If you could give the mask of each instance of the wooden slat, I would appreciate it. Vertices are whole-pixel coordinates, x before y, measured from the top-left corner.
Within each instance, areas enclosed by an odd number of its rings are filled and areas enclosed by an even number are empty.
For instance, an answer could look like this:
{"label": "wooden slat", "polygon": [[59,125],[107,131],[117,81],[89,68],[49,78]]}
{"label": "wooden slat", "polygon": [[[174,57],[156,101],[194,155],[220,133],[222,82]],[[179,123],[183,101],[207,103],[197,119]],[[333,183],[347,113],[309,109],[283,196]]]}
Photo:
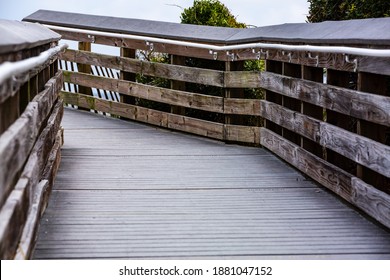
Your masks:
{"label": "wooden slat", "polygon": [[116,115],[130,119],[155,125],[187,132],[222,140],[223,138],[223,124],[215,123],[172,114],[123,103],[113,102],[92,97],[80,94],[75,94],[67,92],[62,92],[61,95],[65,103],[69,103],[84,108],[96,110]]}
{"label": "wooden slat", "polygon": [[28,179],[20,179],[16,185],[14,190],[10,194],[1,209],[0,214],[0,257],[2,260],[9,259],[13,259],[17,247],[28,212],[29,206],[29,201],[27,191]]}
{"label": "wooden slat", "polygon": [[16,253],[13,259],[20,260],[25,260],[30,259],[34,243],[35,243],[36,233],[39,222],[44,205],[43,198],[45,193],[49,186],[49,182],[46,180],[42,180],[36,187],[36,195],[34,196],[34,200],[31,206],[21,237],[21,239],[18,245]]}
{"label": "wooden slat", "polygon": [[31,102],[26,109],[22,116],[6,131],[0,136],[0,201],[2,205],[13,187],[12,184],[14,181],[16,176],[23,166],[26,161],[33,146],[40,129],[37,125],[38,105],[36,102]]}
{"label": "wooden slat", "polygon": [[[19,247],[19,255],[28,258],[31,249],[33,245],[33,236],[39,221],[34,217],[30,217],[30,215],[34,215],[35,208],[40,209],[44,209],[43,199],[47,201],[48,195],[44,191],[42,194],[37,186],[45,167],[54,142],[52,137],[53,133],[57,134],[63,113],[63,104],[59,101],[49,119],[47,127],[43,130],[34,146],[18,181],[14,189],[10,194],[3,207],[0,216],[2,217],[0,225],[0,243],[6,245],[0,248],[0,254],[2,259],[8,259],[13,258],[23,231],[22,241],[22,247]],[[39,197],[39,201],[34,200]],[[49,164],[53,162],[49,161]]]}
{"label": "wooden slat", "polygon": [[41,129],[42,124],[46,119],[52,108],[54,102],[58,96],[58,91],[62,84],[62,76],[60,72],[56,76],[49,80],[45,87],[45,89],[34,98],[33,102],[30,102],[25,111],[17,121],[6,131],[0,136],[0,205],[2,205],[11,188],[16,175],[20,170],[25,162],[35,142],[37,136]]}
{"label": "wooden slat", "polygon": [[356,162],[376,171],[381,174],[390,177],[390,147],[377,142],[365,137],[353,133],[322,121],[315,119],[285,108],[279,105],[267,101],[261,100],[261,106],[260,115],[265,118],[281,126],[299,134]]}
{"label": "wooden slat", "polygon": [[225,99],[224,100],[224,113],[227,114],[252,115],[250,116],[260,116],[260,100],[252,99],[245,99],[231,98],[227,98]]}
{"label": "wooden slat", "polygon": [[361,209],[374,218],[386,226],[390,227],[390,196],[361,181],[361,180],[347,173],[341,169],[313,155],[302,148],[284,139],[280,136],[265,128],[261,128],[261,144],[312,178],[357,207]]}
{"label": "wooden slat", "polygon": [[294,98],[328,109],[351,116],[387,126],[390,124],[390,97],[381,96],[364,92],[347,89],[315,82],[292,78],[277,74],[268,72],[230,72],[225,74],[225,86],[230,87],[257,87],[272,91],[290,97]]}
{"label": "wooden slat", "polygon": [[119,57],[74,50],[67,50],[60,58],[73,62],[74,62],[92,65],[97,65],[118,70],[151,76],[175,80],[214,86],[223,87],[223,72],[221,71],[197,68],[168,64],[158,63],[129,58]]}
{"label": "wooden slat", "polygon": [[186,132],[211,138],[216,139],[223,140],[223,131],[224,125],[203,120],[196,119],[178,115],[170,114],[168,118],[168,128]]}
{"label": "wooden slat", "polygon": [[103,89],[109,91],[115,91],[128,96],[132,96],[140,98],[169,104],[208,111],[221,113],[223,110],[223,98],[218,97],[186,92],[177,90],[166,89],[142,84],[109,78],[96,76],[73,72],[65,72],[65,81],[68,82],[80,85]]}
{"label": "wooden slat", "polygon": [[[290,58],[286,52],[283,56],[282,51],[274,50],[268,50],[268,54],[267,59],[276,61],[293,63],[307,66],[354,72],[355,64],[345,62],[345,56],[342,54],[318,53],[312,53],[310,58],[307,52],[294,52]],[[213,54],[210,54],[208,50],[190,47],[178,46],[169,44],[153,43],[155,52],[166,53],[183,56],[201,58],[213,60]],[[380,74],[390,75],[390,59],[386,58],[360,57],[356,57],[358,60],[358,71]],[[135,49],[148,50],[149,48],[143,40],[134,40],[117,38],[113,38],[105,36],[95,36],[95,43],[100,44],[117,47],[131,48]],[[66,39],[77,41],[91,42],[91,38],[86,34],[67,32],[68,31],[55,30],[59,33]],[[257,59],[256,53],[253,53],[252,49],[244,49],[235,52],[235,59],[239,61]],[[226,55],[226,52],[217,52],[217,60],[222,61],[229,61],[230,57]],[[318,54],[318,62],[315,58]],[[265,59],[263,54],[262,59]]]}
{"label": "wooden slat", "polygon": [[239,142],[256,144],[260,144],[260,127],[252,127],[233,125],[225,125],[225,134],[224,139],[228,141]]}
{"label": "wooden slat", "polygon": [[[154,51],[162,53],[166,53],[183,56],[201,58],[213,60],[213,55],[209,53],[209,50],[205,49],[201,49],[192,47],[180,46],[170,44],[154,43]],[[149,51],[149,47],[144,40],[135,40],[118,38],[114,38],[106,36],[95,36],[95,43],[100,44],[117,47],[125,48],[129,48]],[[61,38],[65,39],[77,41],[91,42],[91,38],[89,38],[87,34],[68,32],[69,31],[56,30],[54,27],[53,29],[64,37]],[[228,59],[225,53],[223,52],[219,54],[219,60],[223,60],[225,61]]]}

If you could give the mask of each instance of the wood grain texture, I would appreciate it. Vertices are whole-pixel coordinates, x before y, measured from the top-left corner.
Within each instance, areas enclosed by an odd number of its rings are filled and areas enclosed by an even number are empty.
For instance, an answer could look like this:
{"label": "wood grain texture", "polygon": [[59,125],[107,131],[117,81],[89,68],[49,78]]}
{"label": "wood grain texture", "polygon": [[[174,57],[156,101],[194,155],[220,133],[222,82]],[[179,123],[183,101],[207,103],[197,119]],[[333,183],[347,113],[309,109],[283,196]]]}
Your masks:
{"label": "wood grain texture", "polygon": [[0,136],[0,201],[2,205],[13,187],[12,183],[13,183],[17,174],[22,168],[26,161],[35,142],[39,132],[40,127],[37,127],[38,105],[36,102],[31,102],[22,115],[11,127]]}
{"label": "wood grain texture", "polygon": [[[154,41],[154,51],[158,52],[190,57],[202,58],[213,60],[213,55],[209,53],[209,50],[183,46],[179,46],[171,44],[155,43]],[[95,36],[95,43],[105,45],[117,47],[128,48],[143,50],[149,50],[149,46],[147,46],[145,40],[137,40],[118,38],[114,38],[106,36]],[[88,34],[76,33],[66,31],[54,30],[64,37],[61,38],[76,41],[91,42],[91,38],[88,37]],[[228,58],[225,53],[220,53],[219,60],[224,60],[225,62]]]}
{"label": "wood grain texture", "polygon": [[112,56],[87,52],[71,50],[67,50],[61,57],[63,59],[72,62],[82,63],[92,65],[97,65],[118,70],[156,77],[201,84],[206,85],[221,87],[223,86],[223,72],[221,71],[197,68],[168,64],[159,63],[136,59]]}
{"label": "wood grain texture", "polygon": [[264,128],[261,128],[261,144],[306,174],[332,191],[339,195],[347,201],[364,211],[368,214],[388,227],[390,227],[390,216],[388,215],[390,210],[390,196],[363,182],[359,179],[337,167],[311,154],[300,147],[284,139],[280,136]]}
{"label": "wood grain texture", "polygon": [[226,124],[224,127],[225,132],[224,139],[225,141],[240,142],[247,143],[260,144],[260,127],[250,127],[246,126],[232,125]]}
{"label": "wood grain texture", "polygon": [[43,91],[36,95],[32,102],[30,102],[20,118],[19,117],[12,126],[0,136],[0,204],[1,206],[12,187],[12,183],[15,179],[16,174],[20,171],[27,159],[41,129],[49,114],[52,109],[54,103],[58,97],[58,92],[62,84],[62,77],[61,73],[57,73],[57,75],[48,81]]}
{"label": "wood grain texture", "polygon": [[350,116],[387,126],[390,124],[390,97],[382,96],[359,91],[352,90],[335,86],[327,85],[320,83],[293,78],[269,72],[229,72],[225,74],[225,87],[261,88],[303,101]]}
{"label": "wood grain texture", "polygon": [[65,82],[101,89],[118,92],[125,95],[174,105],[220,113],[223,112],[223,98],[201,94],[191,93],[183,91],[161,88],[128,81],[96,76],[73,72],[65,72]]}
{"label": "wood grain texture", "polygon": [[19,260],[26,260],[31,258],[31,255],[35,242],[36,235],[40,217],[45,204],[43,200],[45,193],[49,187],[49,181],[43,179],[36,187],[36,191],[34,195],[34,199],[30,208],[23,230],[15,255],[12,259]]}
{"label": "wood grain texture", "polygon": [[[63,123],[66,141],[62,151],[62,161],[49,204],[41,221],[37,244],[32,258],[43,259],[121,258],[126,259],[210,259],[264,258],[325,259],[375,259],[386,258],[390,253],[390,240],[388,232],[367,220],[354,210],[348,207],[332,194],[312,182],[264,149],[231,145],[143,125],[72,110],[66,110]],[[102,161],[111,163],[102,167]]]}
{"label": "wood grain texture", "polygon": [[260,116],[277,124],[285,128],[309,139],[348,158],[385,176],[390,177],[390,150],[389,146],[385,145],[322,121],[315,119],[285,108],[279,105],[264,100],[260,100],[261,105]]}
{"label": "wood grain texture", "polygon": [[247,127],[222,124],[188,117],[164,112],[145,108],[138,106],[104,100],[85,95],[72,93],[62,91],[61,95],[65,103],[77,105],[79,107],[100,111],[127,118],[133,120],[142,122],[162,127],[190,133],[214,139],[257,144],[259,143],[258,136],[258,129],[255,127]]}
{"label": "wood grain texture", "polygon": [[10,194],[1,209],[0,214],[0,259],[4,260],[9,259],[13,259],[19,242],[20,237],[22,233],[23,227],[27,217],[29,208],[29,195],[27,192],[28,179],[20,179],[17,183],[14,190]]}
{"label": "wood grain texture", "polygon": [[[337,70],[353,72],[355,67],[354,63],[346,63],[344,54],[316,53],[312,53],[310,58],[307,52],[293,52],[290,58],[286,52],[275,50],[268,50],[268,55],[266,59],[281,62],[288,62],[307,66],[332,69]],[[179,46],[171,44],[154,43],[154,50],[158,52],[189,57],[193,57],[214,60],[213,54],[209,54],[209,50],[191,47]],[[372,73],[389,75],[390,64],[390,60],[385,58],[359,57],[354,56],[350,59],[358,58],[358,71]],[[144,40],[134,40],[118,38],[114,38],[105,36],[95,36],[95,43],[111,46],[145,50],[149,49]],[[88,37],[88,34],[75,33],[71,32],[55,30],[63,36],[63,39],[67,39],[76,41],[91,42],[91,38]],[[243,49],[234,52],[236,61],[253,60],[257,59],[257,53],[253,53],[253,49]],[[217,52],[217,60],[222,61],[229,61],[230,57],[224,52]],[[318,55],[318,61],[314,58]],[[261,59],[265,58],[263,54]]]}

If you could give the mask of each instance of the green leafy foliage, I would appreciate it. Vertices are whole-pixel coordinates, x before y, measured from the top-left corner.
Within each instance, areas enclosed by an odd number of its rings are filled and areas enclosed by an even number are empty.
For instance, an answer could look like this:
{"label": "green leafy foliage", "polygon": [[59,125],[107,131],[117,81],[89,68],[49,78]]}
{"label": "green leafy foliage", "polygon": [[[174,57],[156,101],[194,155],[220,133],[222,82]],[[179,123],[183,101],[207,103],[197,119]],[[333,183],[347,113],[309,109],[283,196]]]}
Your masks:
{"label": "green leafy foliage", "polygon": [[181,15],[181,23],[200,25],[217,26],[239,28],[245,28],[246,24],[238,22],[235,17],[231,13],[227,7],[217,0],[195,0],[192,7],[185,9]]}
{"label": "green leafy foliage", "polygon": [[360,19],[368,18],[389,17],[390,15],[390,0],[308,0],[309,4],[309,14],[307,18],[309,22],[320,22],[328,20],[337,20]]}
{"label": "green leafy foliage", "polygon": [[[189,24],[238,28],[245,28],[248,26],[244,23],[238,22],[236,18],[225,5],[217,0],[194,0],[193,5],[182,12],[181,17],[181,23]],[[219,61],[191,58],[186,58],[186,66],[218,70],[225,71],[225,62]],[[223,97],[225,92],[223,88],[187,83],[185,88],[189,91]],[[198,111],[199,110],[187,110],[187,114],[194,117],[207,119],[207,120],[223,122],[224,118],[222,115]],[[249,71],[260,71],[264,69],[264,61],[246,61],[244,65],[244,70]],[[264,94],[260,89],[245,89],[245,96],[249,98],[262,98]]]}

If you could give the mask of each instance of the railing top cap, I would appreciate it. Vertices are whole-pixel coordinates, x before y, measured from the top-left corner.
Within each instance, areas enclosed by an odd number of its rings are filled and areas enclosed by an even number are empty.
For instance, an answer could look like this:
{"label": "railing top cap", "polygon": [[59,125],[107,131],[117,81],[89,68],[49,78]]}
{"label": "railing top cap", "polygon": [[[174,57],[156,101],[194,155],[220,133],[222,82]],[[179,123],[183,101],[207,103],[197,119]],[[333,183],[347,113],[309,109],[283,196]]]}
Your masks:
{"label": "railing top cap", "polygon": [[49,43],[53,41],[58,41],[61,37],[59,34],[41,25],[24,22],[5,20],[0,19],[0,54],[18,51],[23,49],[27,49],[35,47]]}
{"label": "railing top cap", "polygon": [[302,44],[342,44],[365,45],[385,45],[390,46],[390,18],[383,18],[356,20],[340,21],[331,21],[319,23],[302,23],[286,24],[246,29],[239,29],[219,27],[202,26],[174,23],[135,19],[120,18],[43,10],[39,10],[23,19],[24,21],[37,22],[45,24],[76,28],[119,33],[157,37],[169,39],[208,43],[221,44],[225,45],[263,41],[274,42],[284,42]]}

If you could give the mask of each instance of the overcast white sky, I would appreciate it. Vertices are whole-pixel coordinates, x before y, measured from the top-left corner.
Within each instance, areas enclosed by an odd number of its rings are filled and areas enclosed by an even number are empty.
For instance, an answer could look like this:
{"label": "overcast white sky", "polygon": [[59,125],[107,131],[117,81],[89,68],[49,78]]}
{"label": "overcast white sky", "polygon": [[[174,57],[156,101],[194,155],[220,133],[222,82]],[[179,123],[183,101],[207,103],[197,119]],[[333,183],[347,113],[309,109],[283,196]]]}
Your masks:
{"label": "overcast white sky", "polygon": [[[193,0],[0,0],[0,19],[6,19],[19,20],[39,9],[43,9],[90,14],[132,18],[156,20],[174,22],[180,22],[180,16],[181,10],[178,6],[186,8],[192,5]],[[286,23],[305,22],[308,11],[308,4],[307,0],[219,0],[228,7],[238,20],[247,24],[258,26],[263,26]]]}

